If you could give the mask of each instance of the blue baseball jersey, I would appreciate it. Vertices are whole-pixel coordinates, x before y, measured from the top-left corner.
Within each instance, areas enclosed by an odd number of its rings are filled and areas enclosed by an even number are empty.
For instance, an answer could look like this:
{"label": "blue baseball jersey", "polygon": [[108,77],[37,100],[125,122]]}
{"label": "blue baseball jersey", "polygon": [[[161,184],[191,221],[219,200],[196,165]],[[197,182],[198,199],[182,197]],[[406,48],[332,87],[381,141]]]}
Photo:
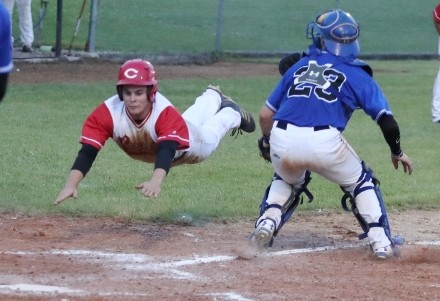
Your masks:
{"label": "blue baseball jersey", "polygon": [[281,120],[302,127],[309,127],[330,125],[343,132],[353,112],[357,109],[363,109],[365,113],[377,122],[383,114],[392,115],[386,98],[376,81],[362,67],[360,61],[337,56],[317,49],[312,46],[308,54],[290,68],[284,75],[267,100],[266,105],[275,112],[274,120]]}
{"label": "blue baseball jersey", "polygon": [[12,56],[11,29],[10,17],[8,12],[2,3],[0,1],[0,73],[9,73],[13,68]]}

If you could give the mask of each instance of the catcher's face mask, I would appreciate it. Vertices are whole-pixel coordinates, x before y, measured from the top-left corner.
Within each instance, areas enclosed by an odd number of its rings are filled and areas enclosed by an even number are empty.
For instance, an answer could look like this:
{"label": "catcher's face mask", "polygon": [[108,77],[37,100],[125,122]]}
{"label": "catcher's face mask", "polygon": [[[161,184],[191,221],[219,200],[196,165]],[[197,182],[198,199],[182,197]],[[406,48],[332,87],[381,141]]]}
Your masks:
{"label": "catcher's face mask", "polygon": [[359,55],[360,49],[358,41],[360,31],[359,26],[352,16],[350,14],[339,9],[328,11],[320,15],[313,21],[308,24],[307,31],[307,37],[313,40],[313,44],[317,47],[320,47],[320,42],[322,40],[327,50],[331,53],[338,56],[351,56],[355,57]]}

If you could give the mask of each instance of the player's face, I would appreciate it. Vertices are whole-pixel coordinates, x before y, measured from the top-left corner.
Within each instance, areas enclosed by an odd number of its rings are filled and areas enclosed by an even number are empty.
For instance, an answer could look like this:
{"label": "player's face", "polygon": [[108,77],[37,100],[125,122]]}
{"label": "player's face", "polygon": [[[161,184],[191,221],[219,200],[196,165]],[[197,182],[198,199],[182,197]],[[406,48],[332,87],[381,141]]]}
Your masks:
{"label": "player's face", "polygon": [[151,103],[148,98],[147,93],[147,87],[143,86],[137,86],[125,85],[122,89],[122,94],[126,109],[133,119],[139,121],[143,120],[147,115],[151,109]]}

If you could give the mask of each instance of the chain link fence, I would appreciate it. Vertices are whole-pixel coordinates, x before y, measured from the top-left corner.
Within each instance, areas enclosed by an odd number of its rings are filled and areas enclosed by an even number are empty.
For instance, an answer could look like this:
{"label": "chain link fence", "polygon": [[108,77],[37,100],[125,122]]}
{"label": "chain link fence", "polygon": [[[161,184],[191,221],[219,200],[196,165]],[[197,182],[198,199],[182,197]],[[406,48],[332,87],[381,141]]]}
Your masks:
{"label": "chain link fence", "polygon": [[[438,2],[433,0],[414,1],[406,0],[347,0],[343,1],[327,0],[303,1],[281,0],[266,1],[260,0],[128,0],[124,1],[116,0],[33,0],[33,7],[35,38],[35,47],[59,45],[62,50],[89,51],[103,53],[117,53],[153,55],[220,53],[234,55],[255,55],[264,56],[277,55],[305,49],[310,42],[306,37],[306,25],[323,11],[338,7],[350,12],[360,24],[361,31],[360,40],[362,56],[391,56],[432,58],[437,56],[438,38],[432,22],[432,10]],[[19,37],[17,14],[14,18],[14,35]]]}

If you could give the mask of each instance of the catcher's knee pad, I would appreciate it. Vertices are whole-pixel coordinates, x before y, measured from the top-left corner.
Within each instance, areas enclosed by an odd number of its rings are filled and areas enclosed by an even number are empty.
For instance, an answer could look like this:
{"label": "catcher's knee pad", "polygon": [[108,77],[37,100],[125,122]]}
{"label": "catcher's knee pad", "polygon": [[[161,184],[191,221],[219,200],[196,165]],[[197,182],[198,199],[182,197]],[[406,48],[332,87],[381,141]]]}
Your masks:
{"label": "catcher's knee pad", "polygon": [[[396,236],[392,237],[385,204],[382,195],[379,180],[374,175],[372,170],[362,160],[362,166],[363,168],[361,176],[352,194],[341,187],[345,193],[341,201],[343,209],[347,211],[352,211],[359,223],[364,233],[358,235],[359,239],[363,239],[367,237],[367,233],[371,227],[382,227],[386,235],[393,245],[402,245],[404,242],[404,238],[400,236]],[[369,189],[373,189],[379,203],[381,211],[381,215],[378,221],[379,222],[367,223],[360,213],[356,205],[355,198],[361,193]],[[350,202],[351,208],[349,209],[346,202],[348,198]]]}

